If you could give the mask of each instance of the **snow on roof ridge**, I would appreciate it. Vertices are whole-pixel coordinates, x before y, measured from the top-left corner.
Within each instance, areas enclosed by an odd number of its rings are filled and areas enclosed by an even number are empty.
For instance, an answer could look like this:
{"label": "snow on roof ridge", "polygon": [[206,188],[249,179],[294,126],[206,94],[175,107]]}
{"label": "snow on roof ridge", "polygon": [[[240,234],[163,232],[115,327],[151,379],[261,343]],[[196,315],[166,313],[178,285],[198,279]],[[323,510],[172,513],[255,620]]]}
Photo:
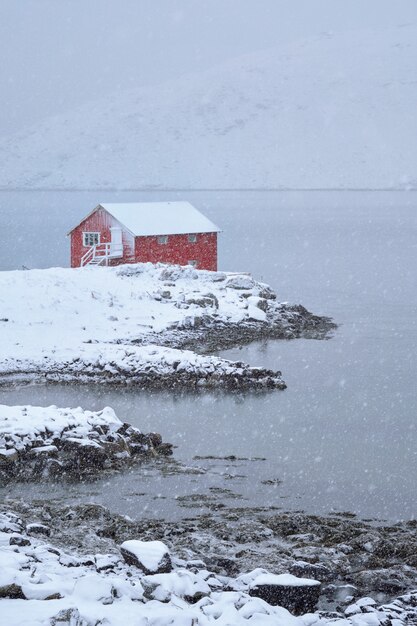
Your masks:
{"label": "snow on roof ridge", "polygon": [[135,235],[141,236],[180,234],[198,233],[221,232],[218,227],[187,201],[163,201],[158,202],[100,203],[98,206],[103,208]]}

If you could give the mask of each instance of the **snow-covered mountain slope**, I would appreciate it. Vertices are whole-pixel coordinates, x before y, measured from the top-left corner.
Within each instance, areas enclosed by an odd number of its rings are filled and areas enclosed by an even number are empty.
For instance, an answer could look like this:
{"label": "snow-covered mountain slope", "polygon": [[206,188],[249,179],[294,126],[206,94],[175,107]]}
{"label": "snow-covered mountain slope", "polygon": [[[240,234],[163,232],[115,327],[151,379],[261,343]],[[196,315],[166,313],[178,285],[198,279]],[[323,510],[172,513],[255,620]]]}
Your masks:
{"label": "snow-covered mountain slope", "polygon": [[380,29],[323,34],[317,38],[258,52],[198,75],[193,75],[155,87],[120,92],[44,122],[35,128],[3,139],[0,143],[0,187],[55,188],[232,188],[260,187],[265,188],[380,188],[417,186],[417,118],[415,111],[417,96],[417,25],[406,24]]}

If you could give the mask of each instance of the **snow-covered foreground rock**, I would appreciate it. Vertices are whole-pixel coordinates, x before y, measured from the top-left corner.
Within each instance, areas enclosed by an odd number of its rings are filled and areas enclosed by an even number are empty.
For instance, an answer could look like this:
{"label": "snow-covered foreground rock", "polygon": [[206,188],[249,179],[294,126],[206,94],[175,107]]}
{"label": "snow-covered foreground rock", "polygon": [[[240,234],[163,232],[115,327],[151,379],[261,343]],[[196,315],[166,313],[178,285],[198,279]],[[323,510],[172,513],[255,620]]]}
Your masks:
{"label": "snow-covered foreground rock", "polygon": [[[417,592],[408,593],[381,607],[371,597],[360,598],[339,612],[303,612],[303,592],[320,587],[318,581],[286,575],[275,576],[260,568],[233,578],[210,571],[203,562],[190,559],[180,559],[171,554],[172,564],[164,573],[158,573],[158,551],[145,542],[134,540],[125,543],[131,545],[138,558],[152,563],[154,573],[147,573],[139,566],[126,563],[118,548],[109,553],[76,554],[51,544],[45,536],[52,532],[46,524],[28,523],[10,510],[0,514],[0,608],[2,619],[7,626],[105,626],[166,626],[171,625],[184,626],[216,624],[220,626],[244,625],[305,626],[335,624],[342,626],[378,626],[415,624],[417,619]],[[282,606],[270,604],[253,593],[265,584],[276,588],[280,593],[287,588],[298,595],[300,603],[297,617]],[[158,542],[167,553],[168,549]]]}
{"label": "snow-covered foreground rock", "polygon": [[334,326],[329,319],[314,316],[302,307],[279,303],[271,289],[248,275],[201,271],[177,266],[139,264],[108,268],[56,269],[0,272],[0,383],[25,382],[81,382],[132,383],[146,387],[203,387],[224,386],[228,388],[285,388],[279,373],[231,362],[215,357],[198,355],[183,349],[212,350],[263,337],[291,338],[301,336],[324,337]]}
{"label": "snow-covered foreground rock", "polygon": [[172,445],[162,442],[161,436],[157,433],[146,434],[119,419],[111,408],[107,407],[98,412],[85,411],[80,408],[66,409],[56,407],[12,406],[0,405],[0,478],[2,482],[12,479],[28,480],[32,479],[65,477],[70,478],[85,478],[104,470],[121,469],[148,456],[166,455],[172,453]]}

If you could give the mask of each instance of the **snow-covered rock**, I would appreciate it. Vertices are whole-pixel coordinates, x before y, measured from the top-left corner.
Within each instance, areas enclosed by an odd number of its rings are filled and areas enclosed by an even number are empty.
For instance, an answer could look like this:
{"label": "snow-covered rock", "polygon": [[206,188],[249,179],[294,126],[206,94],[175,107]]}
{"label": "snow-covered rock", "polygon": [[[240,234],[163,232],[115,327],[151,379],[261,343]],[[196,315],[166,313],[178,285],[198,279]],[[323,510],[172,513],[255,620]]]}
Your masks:
{"label": "snow-covered rock", "polygon": [[[157,433],[144,434],[138,429],[121,421],[110,407],[106,407],[101,411],[94,412],[76,408],[68,408],[0,405],[0,440],[3,446],[4,454],[0,456],[0,477],[4,480],[14,478],[26,479],[65,476],[75,478],[104,469],[118,468],[146,455],[172,454],[172,445],[162,442],[161,436]],[[38,524],[26,529],[30,534],[46,532],[48,528]]]}
{"label": "snow-covered rock", "polygon": [[285,607],[294,614],[301,615],[310,612],[314,610],[319,599],[321,583],[313,579],[300,578],[290,574],[285,574],[277,575],[266,573],[260,573],[249,586],[249,595],[260,598],[272,605]]}
{"label": "snow-covered rock", "polygon": [[50,383],[59,382],[84,384],[93,383],[101,383],[113,385],[137,385],[143,388],[155,389],[169,387],[173,388],[206,389],[221,387],[228,389],[284,389],[286,386],[279,372],[257,367],[251,367],[241,362],[233,362],[215,356],[199,355],[189,350],[181,350],[153,345],[138,346],[107,343],[95,343],[64,350],[55,349],[49,354],[35,355],[31,358],[8,357],[0,363],[0,386],[15,382],[41,382]]}
{"label": "snow-covered rock", "polygon": [[133,565],[137,567],[147,574],[168,573],[172,570],[172,564],[170,554],[166,545],[160,541],[152,541],[126,540],[120,547],[121,554],[125,560],[129,565]]}
{"label": "snow-covered rock", "polygon": [[191,603],[197,602],[201,598],[210,594],[211,588],[207,582],[203,578],[200,573],[195,573],[188,571],[181,571],[167,573],[161,573],[144,577],[141,582],[144,589],[144,593],[145,597],[165,602],[171,600],[173,595],[182,598]]}

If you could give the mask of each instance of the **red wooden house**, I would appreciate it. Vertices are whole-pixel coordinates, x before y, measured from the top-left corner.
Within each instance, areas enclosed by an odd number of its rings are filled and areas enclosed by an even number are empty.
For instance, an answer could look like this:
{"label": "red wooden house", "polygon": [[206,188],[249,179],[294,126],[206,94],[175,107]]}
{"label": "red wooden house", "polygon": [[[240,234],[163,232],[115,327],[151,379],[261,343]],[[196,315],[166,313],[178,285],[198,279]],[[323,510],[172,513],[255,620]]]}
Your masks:
{"label": "red wooden house", "polygon": [[89,265],[116,265],[125,263],[148,262],[158,262],[183,265],[192,265],[200,269],[217,270],[217,238],[218,228],[188,202],[154,202],[146,203],[100,204],[67,234],[71,237],[71,268]]}

